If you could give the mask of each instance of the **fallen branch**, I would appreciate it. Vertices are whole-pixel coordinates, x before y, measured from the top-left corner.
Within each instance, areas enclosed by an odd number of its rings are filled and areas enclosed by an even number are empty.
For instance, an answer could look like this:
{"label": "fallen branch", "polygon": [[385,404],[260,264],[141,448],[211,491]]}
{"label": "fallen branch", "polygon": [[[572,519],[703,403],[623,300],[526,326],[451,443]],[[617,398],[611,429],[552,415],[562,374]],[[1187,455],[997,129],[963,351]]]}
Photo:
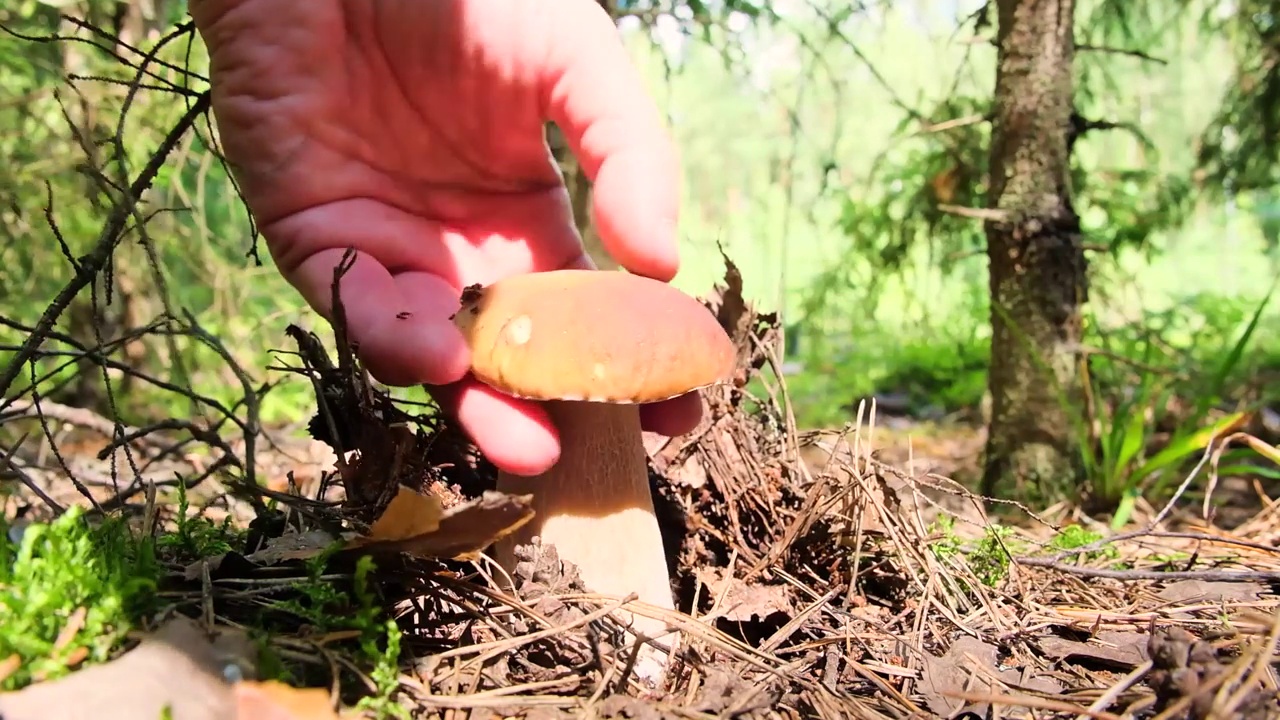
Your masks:
{"label": "fallen branch", "polygon": [[1280,582],[1280,571],[1223,571],[1215,570],[1193,571],[1115,570],[1068,565],[1041,558],[1017,557],[1012,560],[1021,565],[1039,567],[1084,577],[1102,578],[1133,581],[1140,580],[1170,581],[1183,580],[1199,580],[1209,582],[1258,582],[1269,583]]}

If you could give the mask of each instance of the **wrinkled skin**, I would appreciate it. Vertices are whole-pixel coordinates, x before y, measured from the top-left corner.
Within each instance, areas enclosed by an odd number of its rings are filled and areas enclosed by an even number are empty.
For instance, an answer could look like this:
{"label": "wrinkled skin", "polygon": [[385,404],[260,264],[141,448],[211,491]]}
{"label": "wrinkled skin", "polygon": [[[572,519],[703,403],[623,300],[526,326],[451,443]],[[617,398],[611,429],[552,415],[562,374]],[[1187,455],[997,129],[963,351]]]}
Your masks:
{"label": "wrinkled skin", "polygon": [[[589,0],[193,0],[189,7],[212,58],[213,111],[224,151],[279,270],[316,311],[328,318],[333,269],[348,246],[359,253],[341,288],[349,326],[361,358],[375,378],[392,385],[424,384],[497,466],[514,474],[536,474],[550,467],[560,454],[556,432],[539,406],[494,392],[467,374],[470,354],[450,321],[463,287],[521,273],[591,266],[576,231],[566,190],[543,138],[543,121],[557,122],[595,186],[593,216],[607,250],[629,271],[669,282],[678,269],[676,234],[678,163],[675,150],[606,12]],[[692,395],[643,408],[646,429],[665,434],[687,433],[698,420],[700,405]]]}

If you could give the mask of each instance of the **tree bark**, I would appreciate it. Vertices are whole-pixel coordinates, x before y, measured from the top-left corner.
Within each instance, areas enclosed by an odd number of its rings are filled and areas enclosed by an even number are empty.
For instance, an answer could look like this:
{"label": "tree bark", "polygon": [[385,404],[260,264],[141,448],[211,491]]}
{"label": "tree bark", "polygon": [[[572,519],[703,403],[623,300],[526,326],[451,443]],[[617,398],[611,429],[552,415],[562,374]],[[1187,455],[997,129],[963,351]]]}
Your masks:
{"label": "tree bark", "polygon": [[986,451],[983,490],[988,495],[1004,496],[1080,485],[1080,457],[1069,409],[1061,401],[1078,397],[1078,345],[1082,329],[1081,310],[1087,299],[1087,266],[1078,218],[1071,203],[1068,136],[1073,108],[1074,0],[995,0],[998,13],[998,61],[990,154],[990,206],[1000,218],[986,222],[993,330],[989,387],[993,404]]}
{"label": "tree bark", "polygon": [[547,128],[548,143],[555,158],[560,167],[569,195],[576,226],[588,254],[598,269],[617,269],[618,265],[605,249],[592,221],[590,212],[592,193],[592,183],[570,150],[558,127],[549,124]]}
{"label": "tree bark", "polygon": [[[620,266],[605,249],[591,219],[592,183],[568,147],[559,129],[548,123],[547,133],[549,146],[560,167],[569,194],[576,225],[585,249],[598,269],[615,270]],[[616,21],[619,13],[615,0],[597,0],[598,4]]]}

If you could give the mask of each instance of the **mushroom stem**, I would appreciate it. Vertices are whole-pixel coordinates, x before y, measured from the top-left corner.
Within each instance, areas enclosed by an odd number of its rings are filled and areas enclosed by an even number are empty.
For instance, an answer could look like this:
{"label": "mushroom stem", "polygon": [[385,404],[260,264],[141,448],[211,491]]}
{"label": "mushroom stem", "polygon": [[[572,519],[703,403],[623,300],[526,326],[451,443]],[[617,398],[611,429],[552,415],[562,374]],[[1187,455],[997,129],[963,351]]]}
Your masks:
{"label": "mushroom stem", "polygon": [[[558,429],[562,451],[558,463],[540,476],[526,477],[498,473],[497,490],[518,494],[532,493],[536,515],[516,532],[496,543],[497,560],[509,571],[514,568],[514,545],[528,543],[535,536],[555,547],[560,558],[576,565],[583,582],[590,591],[622,597],[635,591],[640,601],[665,609],[674,608],[662,538],[652,503],[638,405],[567,401],[547,401],[543,404]],[[634,630],[653,638],[666,632],[666,623],[629,614]],[[659,638],[665,644],[672,639]]]}

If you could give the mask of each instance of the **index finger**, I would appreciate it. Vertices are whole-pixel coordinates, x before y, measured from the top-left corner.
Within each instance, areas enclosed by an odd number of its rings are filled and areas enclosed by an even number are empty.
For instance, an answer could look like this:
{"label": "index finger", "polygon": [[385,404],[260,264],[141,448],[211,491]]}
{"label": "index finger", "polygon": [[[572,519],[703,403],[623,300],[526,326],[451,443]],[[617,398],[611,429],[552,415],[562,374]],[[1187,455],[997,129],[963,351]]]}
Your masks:
{"label": "index finger", "polygon": [[628,271],[669,282],[678,270],[677,228],[680,182],[677,152],[658,109],[626,49],[610,16],[594,0],[576,0],[552,4],[561,16],[555,26],[562,35],[554,44],[541,87],[548,118],[558,124],[593,186],[593,219],[606,250]]}

